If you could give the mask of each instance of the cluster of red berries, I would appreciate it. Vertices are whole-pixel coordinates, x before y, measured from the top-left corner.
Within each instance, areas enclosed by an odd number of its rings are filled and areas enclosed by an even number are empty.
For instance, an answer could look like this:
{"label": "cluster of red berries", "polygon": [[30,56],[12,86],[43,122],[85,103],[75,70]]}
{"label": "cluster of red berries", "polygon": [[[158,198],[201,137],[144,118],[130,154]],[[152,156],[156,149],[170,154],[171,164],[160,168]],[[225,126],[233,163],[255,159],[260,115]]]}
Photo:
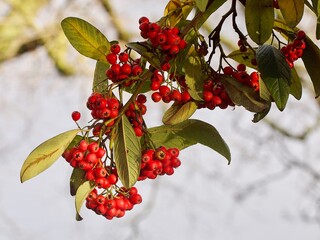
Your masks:
{"label": "cluster of red berries", "polygon": [[136,136],[141,137],[144,133],[143,129],[143,125],[144,121],[142,116],[146,113],[147,109],[145,105],[145,104],[147,100],[146,96],[142,94],[140,94],[134,102],[130,103],[128,107],[125,112],[125,114],[129,120],[133,128],[136,135]]}
{"label": "cluster of red berries", "polygon": [[259,91],[259,74],[255,71],[250,74],[248,74],[246,70],[246,66],[243,64],[239,64],[237,67],[237,69],[234,69],[230,66],[226,66],[223,70],[224,74],[231,76],[237,80],[241,83],[250,87],[252,87],[255,91]]}
{"label": "cluster of red berries", "polygon": [[101,163],[101,159],[105,154],[106,151],[103,148],[99,147],[98,143],[95,142],[89,143],[85,140],[81,140],[78,146],[72,148],[65,151],[62,155],[65,159],[72,167],[77,168],[83,169],[85,171],[91,170]]}
{"label": "cluster of red berries", "polygon": [[210,79],[205,82],[205,83],[203,87],[203,95],[204,103],[199,104],[198,107],[201,108],[207,108],[211,110],[215,109],[217,107],[221,107],[219,108],[224,109],[230,106],[234,106],[234,104],[230,98],[229,97],[224,87],[219,80],[215,79]]}
{"label": "cluster of red berries", "polygon": [[294,62],[300,58],[301,57],[302,57],[304,49],[305,49],[306,45],[304,41],[306,35],[304,31],[300,30],[297,34],[296,37],[293,42],[281,48],[282,53],[285,55],[287,63],[289,64],[290,68],[293,68],[294,66]]}
{"label": "cluster of red berries", "polygon": [[147,17],[141,17],[139,20],[139,29],[141,30],[140,34],[144,39],[148,39],[153,47],[159,49],[167,55],[169,61],[173,57],[178,54],[180,50],[184,49],[187,45],[187,42],[179,37],[179,29],[176,27],[171,28],[169,27],[162,27],[156,23],[151,23]]}
{"label": "cluster of red berries", "polygon": [[139,181],[144,180],[148,178],[151,179],[155,179],[159,175],[171,175],[174,173],[174,169],[180,166],[181,162],[178,157],[179,155],[179,149],[175,148],[168,148],[168,149],[162,146],[155,150],[151,149],[145,150],[142,155],[141,162],[141,168],[140,175],[138,179]]}
{"label": "cluster of red berries", "polygon": [[[86,200],[86,208],[93,210],[96,214],[104,216],[106,219],[110,220],[114,218],[114,217],[119,218],[123,217],[125,214],[125,212],[133,209],[134,205],[142,203],[142,198],[137,189],[138,188],[132,187],[129,191],[121,192],[120,191],[115,194],[99,194],[97,189],[93,189],[87,197]],[[122,190],[124,189],[119,189]]]}
{"label": "cluster of red berries", "polygon": [[111,53],[107,54],[106,58],[108,62],[111,66],[109,68],[106,72],[106,76],[113,82],[122,82],[123,80],[123,85],[126,86],[131,86],[134,81],[134,77],[136,77],[140,75],[143,71],[141,67],[139,65],[139,60],[131,61],[131,60],[128,53],[124,51],[120,53],[121,49],[121,48],[119,44],[115,44],[111,45]]}

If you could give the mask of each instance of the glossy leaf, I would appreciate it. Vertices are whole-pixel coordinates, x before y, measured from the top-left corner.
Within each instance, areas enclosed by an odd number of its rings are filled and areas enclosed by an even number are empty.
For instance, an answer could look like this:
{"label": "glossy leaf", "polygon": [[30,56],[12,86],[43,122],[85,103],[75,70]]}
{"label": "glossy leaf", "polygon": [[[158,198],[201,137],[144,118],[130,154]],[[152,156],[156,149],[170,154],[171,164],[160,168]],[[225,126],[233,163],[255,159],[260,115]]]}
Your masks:
{"label": "glossy leaf", "polygon": [[73,47],[81,54],[85,56],[93,59],[102,61],[106,61],[105,55],[109,52],[110,48],[110,44],[107,38],[96,28],[92,25],[86,21],[82,19],[74,17],[69,17],[64,19],[61,23],[62,28],[66,36]]}
{"label": "glossy leaf", "polygon": [[286,80],[282,78],[268,77],[262,79],[265,84],[267,87],[270,93],[272,98],[275,102],[277,106],[280,111],[283,111],[287,103],[289,97],[290,89],[290,88]]}
{"label": "glossy leaf", "polygon": [[24,162],[20,174],[20,178],[21,182],[28,180],[36,176],[48,168],[61,156],[64,151],[72,141],[80,130],[76,129],[77,130],[71,130],[60,134],[44,142],[37,147],[32,151]]}
{"label": "glossy leaf", "polygon": [[299,77],[295,68],[292,68],[291,73],[292,78],[291,79],[292,85],[291,83],[290,90],[290,94],[293,96],[298,100],[300,100],[302,96],[302,85]]}
{"label": "glossy leaf", "polygon": [[234,103],[239,106],[243,106],[245,108],[249,111],[254,112],[259,112],[268,107],[266,102],[262,102],[259,97],[259,93],[254,91],[251,87],[246,86],[242,84],[235,79],[230,77],[224,77],[219,80],[223,83],[223,84],[229,96]]}
{"label": "glossy leaf", "polygon": [[284,54],[278,49],[271,45],[263,45],[258,48],[257,53],[257,61],[259,72],[260,72],[263,79],[268,78],[282,78],[286,80],[289,85],[291,82],[291,70],[287,62],[286,61]]}
{"label": "glossy leaf", "polygon": [[114,160],[116,164],[117,169],[120,180],[125,188],[129,189],[134,185],[137,180],[140,173],[141,148],[140,142],[133,129],[129,121],[125,115],[123,115],[119,124],[116,130],[114,141],[114,146],[113,150],[114,154]]}
{"label": "glossy leaf", "polygon": [[106,73],[106,71],[109,67],[110,66],[109,63],[102,61],[97,61],[95,69],[93,82],[92,91],[98,93],[105,93],[108,87],[108,80],[105,73]]}
{"label": "glossy leaf", "polygon": [[259,78],[259,92],[260,98],[268,102],[270,102],[272,100],[271,97],[270,93],[265,84],[262,80],[263,79]]}
{"label": "glossy leaf", "polygon": [[250,49],[249,49],[245,52],[241,52],[240,50],[236,50],[230,53],[227,57],[232,59],[239,63],[245,64],[247,66],[254,69],[257,69],[257,66],[252,64],[252,60],[255,59],[256,59],[256,54]]}
{"label": "glossy leaf", "polygon": [[78,189],[86,180],[85,176],[86,174],[87,173],[83,170],[79,168],[74,168],[70,178],[70,192],[71,196],[75,196]]}
{"label": "glossy leaf", "polygon": [[320,94],[320,66],[320,50],[318,46],[314,43],[313,44],[312,40],[308,37],[305,38],[306,47],[302,56],[302,59],[304,63],[306,69],[312,81],[314,88],[316,96],[317,98]]}
{"label": "glossy leaf", "polygon": [[177,0],[170,0],[167,4],[164,11],[164,15],[166,19],[168,24],[172,27],[174,26],[182,20],[187,18],[187,17],[193,8],[192,4],[187,4]]}
{"label": "glossy leaf", "polygon": [[198,108],[196,103],[191,101],[190,102],[184,103],[180,103],[176,102],[164,113],[162,121],[165,124],[173,125],[184,121],[191,117],[193,114],[197,109]]}
{"label": "glossy leaf", "polygon": [[148,131],[152,140],[156,147],[162,146],[171,147],[175,147],[181,150],[188,147],[199,143],[208,147],[212,149],[220,154],[225,157],[230,164],[231,158],[230,150],[227,145],[220,135],[218,131],[211,125],[205,122],[198,120],[194,119],[190,119],[180,123],[172,125],[163,125],[158,127],[150,128]]}
{"label": "glossy leaf", "polygon": [[262,111],[255,114],[253,119],[252,122],[256,123],[262,120],[269,112],[271,108],[271,103],[269,103],[268,107]]}
{"label": "glossy leaf", "polygon": [[130,42],[132,43],[127,43],[126,46],[132,49],[138,53],[143,57],[153,66],[157,68],[160,68],[160,61],[158,57],[154,54],[154,50],[147,44],[146,43],[134,42]]}
{"label": "glossy leaf", "polygon": [[293,27],[294,27],[301,21],[304,11],[304,0],[278,0],[278,4],[283,17],[288,26]]}
{"label": "glossy leaf", "polygon": [[75,199],[76,216],[76,220],[79,221],[83,220],[82,219],[82,217],[80,215],[80,211],[83,204],[90,192],[94,189],[95,185],[91,182],[89,181],[85,181],[85,182],[81,184],[78,188],[76,192]]}
{"label": "glossy leaf", "polygon": [[247,0],[245,10],[245,20],[248,33],[251,39],[256,43],[260,45],[266,42],[270,37],[272,32],[274,20],[274,15],[273,0]]}
{"label": "glossy leaf", "polygon": [[202,12],[204,12],[206,9],[208,2],[208,0],[195,0],[197,8]]}
{"label": "glossy leaf", "polygon": [[189,93],[193,99],[199,101],[203,100],[203,84],[206,76],[207,75],[203,74],[202,67],[202,63],[201,59],[195,50],[192,46],[186,60],[183,63],[183,71],[185,74],[186,83],[187,83],[189,89],[188,90]]}

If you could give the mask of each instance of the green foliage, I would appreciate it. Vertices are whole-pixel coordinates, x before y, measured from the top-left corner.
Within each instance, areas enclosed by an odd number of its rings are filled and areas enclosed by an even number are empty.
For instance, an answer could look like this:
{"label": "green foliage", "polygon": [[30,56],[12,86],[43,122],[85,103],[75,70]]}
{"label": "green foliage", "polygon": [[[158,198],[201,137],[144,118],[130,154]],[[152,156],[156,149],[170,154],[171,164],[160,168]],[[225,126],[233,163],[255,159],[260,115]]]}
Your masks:
{"label": "green foliage", "polygon": [[164,113],[163,118],[162,120],[164,124],[173,125],[184,121],[190,118],[197,109],[198,107],[196,103],[191,101],[190,102],[184,103],[175,103]]}
{"label": "green foliage", "polygon": [[293,27],[294,27],[301,21],[304,11],[304,0],[289,0],[291,1],[285,0],[278,0],[278,3],[283,17],[288,26]]}
{"label": "green foliage", "polygon": [[139,140],[135,134],[131,125],[127,118],[122,115],[121,120],[115,133],[114,142],[114,149],[113,147],[114,155],[114,159],[117,169],[119,177],[124,187],[128,189],[134,185],[138,178],[140,170],[141,146]]}
{"label": "green foliage", "polygon": [[165,125],[157,127],[150,128],[148,131],[152,140],[156,147],[165,146],[175,147],[179,149],[183,149],[193,145],[199,143],[208,147],[212,149],[220,154],[225,157],[230,164],[231,158],[230,150],[227,145],[220,135],[218,131],[211,125],[205,122],[199,120],[193,119],[188,119],[188,120],[172,125]]}
{"label": "green foliage", "polygon": [[109,52],[110,48],[110,44],[107,38],[96,28],[92,25],[86,21],[82,19],[74,17],[69,17],[64,19],[61,23],[62,28],[65,34],[69,41],[76,50],[83,55],[93,59],[102,61],[106,61],[105,56]]}
{"label": "green foliage", "polygon": [[106,81],[106,75],[105,73],[106,71],[110,65],[109,63],[102,61],[97,61],[95,69],[93,83],[92,92],[101,93],[105,93],[108,87],[108,81]]}
{"label": "green foliage", "polygon": [[37,147],[32,151],[24,162],[22,166],[20,174],[20,179],[22,183],[36,176],[48,168],[57,160],[72,141],[75,137],[79,131],[79,129],[74,129],[76,130],[71,130],[60,134],[44,142]]}
{"label": "green foliage", "polygon": [[94,188],[94,184],[91,184],[93,183],[89,181],[85,181],[79,186],[76,192],[75,199],[76,216],[76,220],[81,222],[82,218],[80,215],[80,211],[83,204],[85,200],[89,194]]}
{"label": "green foliage", "polygon": [[79,187],[85,182],[87,181],[85,177],[85,171],[79,168],[75,168],[72,173],[70,179],[70,194],[71,196],[75,196]]}
{"label": "green foliage", "polygon": [[230,53],[227,57],[232,59],[239,63],[241,63],[247,66],[248,67],[255,69],[257,69],[257,66],[252,64],[252,60],[256,58],[256,53],[250,49],[249,49],[245,52],[241,52],[240,50],[236,50]]}
{"label": "green foliage", "polygon": [[266,42],[270,38],[272,31],[273,27],[274,17],[273,0],[262,0],[258,1],[254,0],[247,0],[245,10],[245,18],[247,30],[250,37],[254,42],[260,45]]}

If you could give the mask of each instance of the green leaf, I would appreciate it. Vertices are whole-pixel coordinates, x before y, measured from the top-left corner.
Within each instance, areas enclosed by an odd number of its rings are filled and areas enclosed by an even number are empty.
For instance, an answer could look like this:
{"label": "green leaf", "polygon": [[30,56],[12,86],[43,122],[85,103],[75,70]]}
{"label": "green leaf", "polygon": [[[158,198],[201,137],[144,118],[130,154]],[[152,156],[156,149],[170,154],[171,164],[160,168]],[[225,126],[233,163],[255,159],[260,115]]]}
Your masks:
{"label": "green leaf", "polygon": [[61,23],[62,28],[66,36],[73,47],[81,54],[85,56],[93,59],[102,61],[106,61],[105,55],[110,51],[110,44],[107,38],[96,28],[92,25],[86,21],[82,19],[74,17],[69,17],[64,19]]}
{"label": "green leaf", "polygon": [[253,120],[251,120],[255,123],[256,123],[263,119],[269,112],[271,108],[271,103],[269,103],[268,108],[267,108],[262,111],[255,114]]}
{"label": "green leaf", "polygon": [[115,133],[114,144],[113,153],[114,151],[114,158],[116,165],[119,177],[124,187],[128,189],[132,187],[138,179],[140,172],[141,151],[141,147],[140,142],[133,129],[129,121],[125,115],[123,115],[119,123]]}
{"label": "green leaf", "polygon": [[231,77],[222,77],[220,80],[224,86],[230,98],[236,105],[241,106],[252,112],[259,112],[267,108],[267,103],[261,100],[259,96],[259,93],[254,91],[251,87],[246,86],[235,79]]}
{"label": "green leaf", "polygon": [[273,0],[247,0],[245,8],[245,20],[248,33],[251,39],[256,43],[260,45],[267,41],[270,37],[272,32],[274,20],[274,15]]}
{"label": "green leaf", "polygon": [[283,17],[288,26],[293,27],[294,27],[301,21],[304,11],[304,0],[278,0],[278,4]]}
{"label": "green leaf", "polygon": [[270,93],[265,84],[261,78],[259,78],[259,94],[260,98],[268,102],[270,102],[272,100],[271,97]]}
{"label": "green leaf", "polygon": [[175,147],[181,150],[188,147],[199,143],[208,147],[212,149],[220,154],[225,157],[230,164],[231,158],[230,150],[227,145],[217,130],[211,125],[205,122],[198,120],[194,119],[190,119],[174,125],[164,125],[147,129],[151,138],[156,147],[163,146],[171,147]]}
{"label": "green leaf", "polygon": [[75,199],[76,216],[76,220],[79,221],[83,220],[82,219],[82,217],[80,215],[80,211],[83,204],[90,192],[94,189],[95,185],[91,182],[89,181],[85,181],[87,182],[82,183],[78,188],[76,192]]}
{"label": "green leaf", "polygon": [[316,96],[317,98],[320,94],[320,50],[318,46],[314,44],[310,38],[306,37],[305,39],[306,47],[302,56],[302,59],[304,63],[306,69],[312,81],[315,91]]}
{"label": "green leaf", "polygon": [[208,2],[208,0],[195,0],[197,8],[202,12],[205,12]]}
{"label": "green leaf", "polygon": [[213,1],[209,1],[211,2],[210,5],[208,5],[205,11],[197,20],[195,26],[196,29],[199,29],[209,17],[223,5],[227,0],[215,0]]}
{"label": "green leaf", "polygon": [[160,61],[159,59],[152,48],[150,48],[150,45],[146,43],[140,42],[132,42],[126,44],[127,47],[132,49],[138,53],[147,60],[150,64],[156,68],[160,68]]}
{"label": "green leaf", "polygon": [[62,154],[75,137],[80,130],[76,128],[75,130],[71,130],[60,134],[44,142],[37,147],[32,151],[24,162],[20,174],[20,179],[22,183],[36,176],[51,166]]}
{"label": "green leaf", "polygon": [[203,100],[203,84],[206,76],[207,75],[203,74],[202,67],[202,63],[201,59],[198,55],[194,48],[192,46],[186,60],[183,63],[183,71],[185,74],[186,83],[187,83],[189,89],[188,90],[189,93],[194,100],[201,101]]}
{"label": "green leaf", "polygon": [[286,61],[284,54],[278,49],[271,45],[263,45],[258,48],[257,53],[257,61],[259,72],[260,72],[263,79],[268,78],[282,78],[286,80],[289,85],[291,82],[291,69],[287,62]]}
{"label": "green leaf", "polygon": [[174,0],[170,0],[166,6],[164,12],[164,16],[167,21],[167,24],[172,27],[174,26],[182,20],[187,18],[187,17],[193,8],[192,4],[186,4],[180,1]]}
{"label": "green leaf", "polygon": [[104,93],[107,91],[108,85],[108,80],[105,73],[106,71],[109,67],[110,66],[109,63],[100,61],[97,61],[95,69],[93,82],[92,91],[98,93]]}
{"label": "green leaf", "polygon": [[290,94],[296,98],[298,100],[300,100],[302,96],[302,85],[299,77],[295,68],[292,68],[291,73],[292,78],[291,79],[292,85],[291,83],[290,90]]}
{"label": "green leaf", "polygon": [[72,174],[70,178],[70,192],[71,196],[75,196],[77,191],[80,186],[81,185],[86,181],[85,174],[86,176],[86,172],[83,170],[79,168],[74,168]]}
{"label": "green leaf", "polygon": [[196,103],[192,101],[185,103],[180,103],[176,102],[164,113],[162,121],[165,124],[173,125],[184,121],[191,117],[198,107]]}
{"label": "green leaf", "polygon": [[232,59],[239,63],[241,63],[251,68],[256,69],[257,69],[257,66],[252,64],[252,60],[255,59],[256,59],[256,54],[250,49],[249,49],[245,52],[241,52],[240,50],[236,50],[230,53],[227,57]]}
{"label": "green leaf", "polygon": [[290,88],[286,80],[282,78],[266,77],[267,78],[262,78],[262,79],[269,91],[273,100],[274,100],[277,106],[280,111],[283,111],[285,107],[289,96],[290,90]]}

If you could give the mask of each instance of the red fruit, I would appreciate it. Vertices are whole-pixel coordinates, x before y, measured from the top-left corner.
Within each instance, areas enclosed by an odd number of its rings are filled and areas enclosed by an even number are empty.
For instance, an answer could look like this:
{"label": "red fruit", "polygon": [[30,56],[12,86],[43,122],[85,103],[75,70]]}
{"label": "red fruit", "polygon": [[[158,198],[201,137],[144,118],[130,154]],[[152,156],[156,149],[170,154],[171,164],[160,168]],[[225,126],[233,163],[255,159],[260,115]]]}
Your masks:
{"label": "red fruit", "polygon": [[119,102],[116,98],[112,98],[108,99],[108,108],[111,110],[118,109],[120,105]]}
{"label": "red fruit", "polygon": [[244,64],[240,64],[237,66],[237,70],[240,71],[245,71],[246,70],[246,66]]}
{"label": "red fruit", "polygon": [[131,187],[129,191],[129,195],[132,196],[133,194],[137,194],[138,193],[138,189],[135,187]]}
{"label": "red fruit", "polygon": [[102,158],[105,154],[106,153],[105,149],[101,148],[100,147],[96,153],[97,158]]}
{"label": "red fruit", "polygon": [[97,162],[98,164],[98,159],[95,153],[90,153],[85,156],[85,161],[88,163],[95,165]]}
{"label": "red fruit", "polygon": [[88,147],[89,148],[87,148],[90,153],[96,153],[98,151],[99,147],[98,143],[97,142],[93,142],[89,144]]}
{"label": "red fruit", "polygon": [[181,93],[182,95],[182,100],[183,102],[187,102],[190,101],[191,97],[189,93],[186,91],[185,91]]}
{"label": "red fruit", "polygon": [[107,201],[106,199],[105,205],[107,208],[108,209],[112,209],[116,207],[116,202],[112,199],[108,199]]}
{"label": "red fruit", "polygon": [[147,99],[145,95],[143,94],[139,94],[137,97],[138,104],[139,103],[146,103]]}
{"label": "red fruit", "polygon": [[131,203],[135,205],[136,204],[140,204],[142,202],[142,198],[140,194],[136,193],[136,194],[131,195],[129,199]]}
{"label": "red fruit", "polygon": [[210,102],[212,100],[213,96],[214,96],[212,92],[206,91],[204,91],[203,94],[203,98],[205,102]]}
{"label": "red fruit", "polygon": [[121,74],[129,75],[131,73],[132,69],[131,70],[131,65],[127,63],[125,63],[121,66],[120,70]]}
{"label": "red fruit", "polygon": [[113,185],[117,183],[118,179],[117,175],[113,174],[110,174],[107,178],[107,179],[109,182],[109,183]]}
{"label": "red fruit", "polygon": [[121,52],[119,55],[119,58],[120,62],[127,62],[129,59],[129,54],[125,52]]}
{"label": "red fruit", "polygon": [[169,54],[174,55],[178,54],[180,50],[178,46],[176,45],[172,45],[174,46],[171,46],[169,50]]}
{"label": "red fruit", "polygon": [[107,208],[103,205],[98,205],[95,210],[95,212],[99,215],[105,215],[107,211]]}
{"label": "red fruit", "polygon": [[124,199],[120,198],[115,198],[116,208],[120,209],[121,210],[125,210],[125,203]]}
{"label": "red fruit", "polygon": [[162,33],[158,33],[156,37],[156,42],[159,46],[160,45],[165,43],[167,39],[166,35]]}
{"label": "red fruit", "polygon": [[71,115],[73,120],[74,121],[78,121],[81,117],[81,116],[80,112],[76,111],[74,111],[74,113],[73,111]]}
{"label": "red fruit", "polygon": [[171,91],[170,95],[170,99],[172,99],[172,100],[180,102],[182,98],[182,96],[180,92],[176,89],[175,89]]}
{"label": "red fruit", "polygon": [[95,178],[94,170],[90,169],[91,170],[86,171],[85,178],[90,181],[94,181],[96,177]]}
{"label": "red fruit", "polygon": [[215,106],[220,105],[222,102],[221,98],[218,96],[213,96],[212,101],[211,99],[211,103]]}
{"label": "red fruit", "polygon": [[111,185],[105,177],[100,177],[102,178],[97,178],[95,181],[95,182],[98,187],[98,188],[102,188],[105,189],[109,188]]}
{"label": "red fruit", "polygon": [[151,97],[154,102],[159,102],[162,98],[162,97],[159,92],[156,92],[152,93]]}
{"label": "red fruit", "polygon": [[118,58],[116,54],[112,53],[110,53],[106,55],[106,60],[109,62],[107,63],[114,64],[116,63]]}
{"label": "red fruit", "polygon": [[134,131],[136,135],[136,136],[141,137],[143,135],[143,131],[141,127],[134,127]]}
{"label": "red fruit", "polygon": [[174,168],[170,166],[167,166],[163,168],[163,172],[168,175],[172,175],[174,172]]}
{"label": "red fruit", "polygon": [[169,87],[167,86],[163,85],[159,87],[159,92],[161,96],[168,96],[169,95],[171,91]]}
{"label": "red fruit", "polygon": [[153,91],[155,91],[159,89],[161,85],[161,83],[157,82],[151,82],[150,89]]}
{"label": "red fruit", "polygon": [[141,74],[143,72],[142,68],[138,65],[134,65],[131,70],[131,72],[133,76],[137,76]]}
{"label": "red fruit", "polygon": [[84,155],[82,151],[78,150],[77,150],[73,152],[72,155],[72,159],[78,161],[82,161],[84,157]]}
{"label": "red fruit", "polygon": [[78,149],[79,150],[83,152],[86,151],[88,146],[88,142],[85,140],[81,140],[79,144]]}
{"label": "red fruit", "polygon": [[79,168],[86,171],[92,169],[92,168],[91,164],[85,161],[80,161],[80,163],[79,161],[77,165],[78,167]]}
{"label": "red fruit", "polygon": [[89,194],[86,199],[88,201],[96,199],[98,195],[97,194],[97,190],[95,189],[93,189]]}
{"label": "red fruit", "polygon": [[103,195],[99,195],[98,197],[97,195],[96,202],[100,205],[104,205],[106,201],[106,199]]}
{"label": "red fruit", "polygon": [[119,45],[120,44],[113,44],[111,47],[111,52],[115,54],[118,54],[119,53],[121,49]]}
{"label": "red fruit", "polygon": [[139,28],[142,32],[147,33],[149,30],[149,22],[144,22],[140,24],[139,27]]}
{"label": "red fruit", "polygon": [[175,157],[175,158],[179,156],[179,149],[177,148],[169,148],[167,151],[173,156],[171,157]]}
{"label": "red fruit", "polygon": [[171,161],[170,166],[174,168],[176,168],[180,166],[181,164],[181,162],[178,158],[175,158],[171,159]]}
{"label": "red fruit", "polygon": [[259,76],[257,72],[253,72],[250,74],[250,78],[252,82],[256,82],[259,81]]}
{"label": "red fruit", "polygon": [[229,66],[226,66],[226,68],[225,66],[223,70],[224,74],[228,75],[232,75],[233,73],[233,68]]}
{"label": "red fruit", "polygon": [[300,30],[297,34],[297,38],[302,40],[303,39],[307,36],[306,35],[304,31],[302,30]]}
{"label": "red fruit", "polygon": [[121,68],[121,66],[120,65],[116,63],[117,64],[113,64],[110,69],[111,69],[111,72],[116,75],[120,74]]}
{"label": "red fruit", "polygon": [[183,39],[181,39],[178,45],[178,46],[180,50],[184,49],[187,45],[187,42]]}
{"label": "red fruit", "polygon": [[162,70],[164,71],[168,71],[170,68],[171,67],[169,62],[165,62],[161,67]]}
{"label": "red fruit", "polygon": [[103,167],[98,167],[94,169],[94,174],[96,178],[102,178],[106,176],[107,174],[107,170]]}
{"label": "red fruit", "polygon": [[110,118],[116,118],[119,114],[119,113],[118,109],[112,109],[110,112]]}
{"label": "red fruit", "polygon": [[147,17],[143,16],[139,19],[139,24],[145,23],[143,22],[149,23],[149,19]]}

